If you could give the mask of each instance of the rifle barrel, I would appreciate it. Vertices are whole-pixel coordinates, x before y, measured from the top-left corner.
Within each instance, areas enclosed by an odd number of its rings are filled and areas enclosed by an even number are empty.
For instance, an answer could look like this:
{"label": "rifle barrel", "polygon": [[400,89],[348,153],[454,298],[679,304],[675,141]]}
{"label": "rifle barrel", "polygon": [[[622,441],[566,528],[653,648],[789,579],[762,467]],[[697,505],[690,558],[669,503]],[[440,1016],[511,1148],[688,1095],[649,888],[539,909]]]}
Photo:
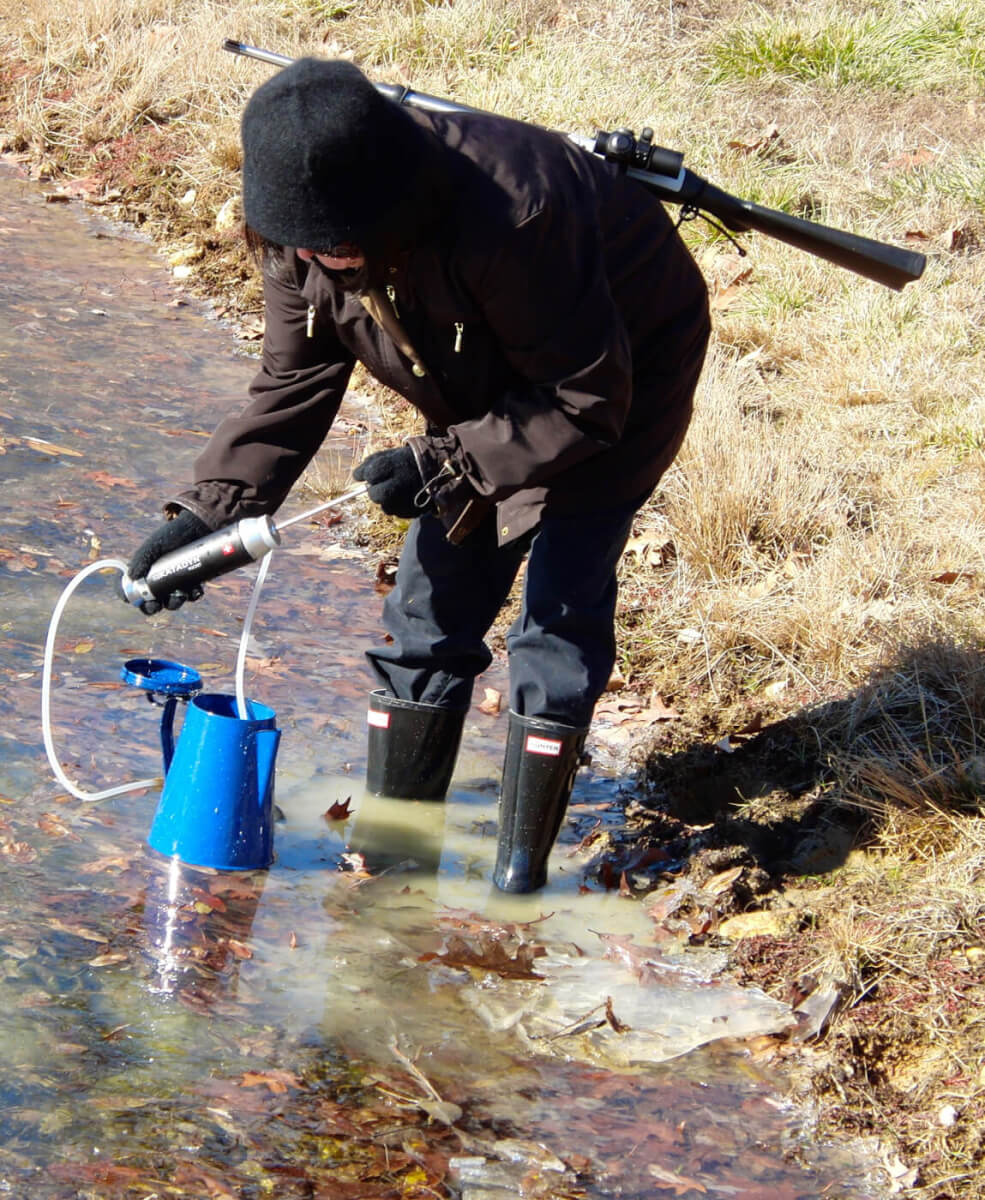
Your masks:
{"label": "rifle barrel", "polygon": [[[481,110],[442,98],[415,91],[397,84],[375,83],[376,89],[390,100],[424,110],[438,112],[477,112]],[[285,67],[291,64],[294,60],[287,56],[255,47],[232,39],[225,39],[223,45],[224,49],[242,56],[253,58],[275,66]]]}
{"label": "rifle barrel", "polygon": [[236,54],[256,59],[275,66],[284,67],[289,66],[294,60],[288,56],[255,47],[231,38],[226,38],[223,43],[223,49]]}

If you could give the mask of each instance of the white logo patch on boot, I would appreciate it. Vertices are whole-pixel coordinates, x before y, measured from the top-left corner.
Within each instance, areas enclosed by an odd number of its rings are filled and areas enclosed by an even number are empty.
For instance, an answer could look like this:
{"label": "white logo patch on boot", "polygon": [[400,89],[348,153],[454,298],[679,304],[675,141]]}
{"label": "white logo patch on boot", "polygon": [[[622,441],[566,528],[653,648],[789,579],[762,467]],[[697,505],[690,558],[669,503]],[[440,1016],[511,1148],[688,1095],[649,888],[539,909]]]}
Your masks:
{"label": "white logo patch on boot", "polygon": [[532,734],[528,734],[526,739],[525,748],[527,752],[552,757],[558,757],[561,751],[562,741],[546,738]]}
{"label": "white logo patch on boot", "polygon": [[370,709],[367,713],[367,723],[372,726],[384,729],[388,729],[390,722],[390,713]]}

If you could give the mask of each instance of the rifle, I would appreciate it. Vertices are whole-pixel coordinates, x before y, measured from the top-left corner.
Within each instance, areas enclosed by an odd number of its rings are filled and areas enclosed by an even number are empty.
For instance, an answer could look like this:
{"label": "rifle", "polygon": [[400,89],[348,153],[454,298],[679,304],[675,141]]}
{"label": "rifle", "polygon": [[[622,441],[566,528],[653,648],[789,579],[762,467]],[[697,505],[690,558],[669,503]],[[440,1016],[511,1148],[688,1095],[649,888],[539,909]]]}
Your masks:
{"label": "rifle", "polygon": [[[661,200],[681,205],[683,216],[711,214],[731,233],[758,231],[898,291],[909,282],[919,279],[927,262],[923,254],[840,230],[738,198],[715,186],[684,166],[684,154],[653,144],[653,131],[645,127],[638,138],[631,130],[599,131],[591,138],[575,134],[564,135],[582,149],[619,165],[626,174],[642,183]],[[446,113],[484,111],[394,84],[376,83],[377,90],[392,101],[427,111]],[[292,64],[292,58],[226,38],[223,49],[282,68]]]}

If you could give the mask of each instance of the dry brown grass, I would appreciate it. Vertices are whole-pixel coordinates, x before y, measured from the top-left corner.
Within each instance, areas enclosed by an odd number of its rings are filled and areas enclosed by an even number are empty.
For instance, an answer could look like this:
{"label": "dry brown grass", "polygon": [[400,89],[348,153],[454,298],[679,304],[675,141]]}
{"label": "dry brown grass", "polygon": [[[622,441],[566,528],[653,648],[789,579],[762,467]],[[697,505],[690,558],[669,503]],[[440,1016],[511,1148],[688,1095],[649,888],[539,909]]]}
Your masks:
{"label": "dry brown grass", "polygon": [[[196,287],[248,322],[260,313],[256,282],[228,216],[238,196],[238,113],[269,68],[222,52],[225,35],[283,52],[351,56],[373,76],[568,130],[650,124],[663,144],[685,148],[690,166],[738,195],[921,249],[931,258],[924,278],[898,295],[762,237],[749,238],[747,260],[700,221],[684,232],[710,283],[717,329],[692,432],[659,494],[641,516],[623,571],[621,671],[633,688],[675,701],[711,739],[729,732],[734,712],[753,708],[769,721],[801,714],[824,752],[831,805],[865,807],[867,853],[823,880],[829,902],[818,906],[813,945],[818,968],[847,980],[854,1001],[832,1037],[876,1052],[858,1022],[880,995],[906,998],[909,1038],[927,1046],[918,1089],[900,1068],[889,1091],[974,1112],[982,1099],[980,1027],[945,988],[915,986],[957,955],[980,968],[983,949],[983,720],[985,361],[985,99],[980,8],[957,1],[753,5],[741,0],[651,6],[640,0],[333,0],[230,1],[98,0],[12,0],[0,30],[0,144],[57,187],[85,179],[84,195],[149,231]],[[854,1099],[910,1154],[925,1153],[926,1196],[980,1196],[985,1174],[972,1140],[919,1137],[878,1088]],[[406,417],[399,411],[378,442],[400,437]],[[934,1035],[951,1039],[939,1063],[929,1051]]]}

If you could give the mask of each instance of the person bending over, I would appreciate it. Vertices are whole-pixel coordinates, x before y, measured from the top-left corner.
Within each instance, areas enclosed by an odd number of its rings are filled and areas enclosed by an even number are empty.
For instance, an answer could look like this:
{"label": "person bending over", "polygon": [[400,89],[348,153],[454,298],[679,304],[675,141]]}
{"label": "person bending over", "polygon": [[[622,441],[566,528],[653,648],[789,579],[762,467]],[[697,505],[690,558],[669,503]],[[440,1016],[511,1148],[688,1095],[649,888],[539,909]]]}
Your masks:
{"label": "person bending over", "polygon": [[[356,66],[304,57],[280,71],[252,94],[242,117],[244,215],[249,239],[262,265],[265,309],[264,353],[245,408],[223,419],[195,463],[194,480],[164,507],[168,518],[134,554],[129,574],[140,579],[160,555],[242,517],[275,513],[328,434],[357,362],[421,412],[426,430],[398,447],[371,454],[352,472],[385,513],[410,520],[393,588],[383,604],[389,643],[367,654],[376,684],[370,695],[367,787],[373,794],[440,799],[448,788],[476,678],[492,661],[485,638],[526,559],[521,612],[507,634],[510,702],[494,882],[503,891],[529,892],[546,884],[548,856],[560,828],[594,709],[615,665],[616,570],[635,516],[677,453],[687,429],[710,330],[706,283],[662,205],[640,182],[553,132],[491,114],[410,110],[383,96]],[[165,595],[170,610],[202,592]]]}

